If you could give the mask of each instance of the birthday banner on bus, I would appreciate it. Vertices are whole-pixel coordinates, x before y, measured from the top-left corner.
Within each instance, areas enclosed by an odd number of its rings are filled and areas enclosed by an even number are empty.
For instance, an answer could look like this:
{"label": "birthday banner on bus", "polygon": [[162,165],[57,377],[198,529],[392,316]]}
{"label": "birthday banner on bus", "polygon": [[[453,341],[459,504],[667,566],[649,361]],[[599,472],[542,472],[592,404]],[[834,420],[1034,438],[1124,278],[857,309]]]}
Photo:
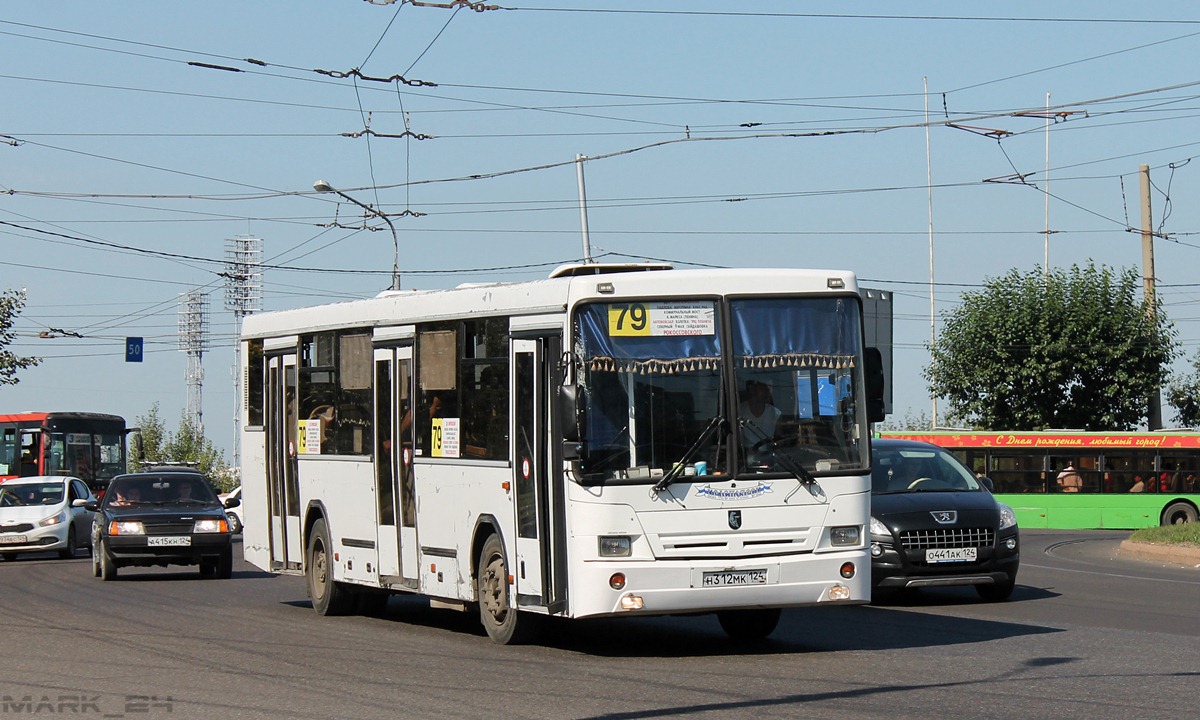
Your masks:
{"label": "birthday banner on bus", "polygon": [[885,437],[901,438],[926,442],[949,448],[1122,448],[1130,449],[1147,448],[1200,448],[1200,433],[1069,433],[1060,432],[976,433],[881,433]]}

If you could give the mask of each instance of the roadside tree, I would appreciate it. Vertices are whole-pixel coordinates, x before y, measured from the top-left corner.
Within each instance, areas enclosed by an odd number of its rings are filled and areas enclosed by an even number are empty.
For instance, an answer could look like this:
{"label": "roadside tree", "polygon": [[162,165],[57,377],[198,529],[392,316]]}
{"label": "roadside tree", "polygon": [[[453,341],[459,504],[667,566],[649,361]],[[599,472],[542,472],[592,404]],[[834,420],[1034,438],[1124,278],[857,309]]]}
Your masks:
{"label": "roadside tree", "polygon": [[1176,410],[1175,420],[1180,426],[1189,427],[1200,427],[1200,352],[1198,352],[1192,362],[1195,372],[1178,379],[1167,388],[1167,400]]}
{"label": "roadside tree", "polygon": [[143,462],[149,464],[180,464],[194,467],[212,480],[219,490],[223,492],[232,489],[234,481],[223,455],[192,421],[186,412],[181,414],[179,425],[175,432],[168,431],[159,415],[159,404],[155,403],[146,415],[137,417],[136,423],[140,430],[140,450],[131,454],[139,456],[131,460],[131,472],[140,469],[137,464]]}
{"label": "roadside tree", "polygon": [[944,324],[924,376],[933,392],[949,401],[953,413],[976,427],[998,430],[1065,428],[1092,430],[1135,429],[1147,415],[1149,393],[1164,385],[1172,359],[1177,355],[1174,330],[1160,308],[1148,315],[1141,296],[1141,277],[1135,269],[1117,270],[1089,263],[1086,267],[1023,273],[1016,269],[986,283],[982,290],[965,293],[959,306],[944,315]]}
{"label": "roadside tree", "polygon": [[38,365],[42,361],[36,357],[22,357],[7,349],[15,338],[15,334],[12,329],[16,318],[25,305],[25,291],[9,290],[0,293],[0,385],[15,385],[20,381],[16,376],[17,371]]}

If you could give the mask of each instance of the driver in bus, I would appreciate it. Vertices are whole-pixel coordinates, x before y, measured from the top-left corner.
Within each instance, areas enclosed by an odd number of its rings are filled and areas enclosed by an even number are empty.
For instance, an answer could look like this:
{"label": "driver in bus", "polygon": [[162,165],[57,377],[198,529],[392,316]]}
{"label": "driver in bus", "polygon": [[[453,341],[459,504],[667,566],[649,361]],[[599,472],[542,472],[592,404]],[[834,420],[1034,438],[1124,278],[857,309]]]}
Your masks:
{"label": "driver in bus", "polygon": [[738,412],[739,417],[747,426],[742,435],[743,446],[753,448],[757,443],[775,438],[777,424],[782,412],[774,405],[770,389],[766,383],[756,380],[748,380],[746,384],[745,398],[739,403]]}

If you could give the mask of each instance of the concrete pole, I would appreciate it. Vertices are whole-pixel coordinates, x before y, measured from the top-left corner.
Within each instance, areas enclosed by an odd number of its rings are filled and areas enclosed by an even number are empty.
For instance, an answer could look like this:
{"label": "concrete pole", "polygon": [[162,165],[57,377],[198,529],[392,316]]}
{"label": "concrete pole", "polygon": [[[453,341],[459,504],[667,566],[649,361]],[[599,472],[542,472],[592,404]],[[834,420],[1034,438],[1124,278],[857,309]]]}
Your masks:
{"label": "concrete pole", "polygon": [[593,262],[591,252],[584,177],[583,162],[587,157],[581,154],[577,154],[576,158],[580,214],[581,218],[582,241],[583,247],[583,259],[585,264],[590,264]]}
{"label": "concrete pole", "polygon": [[[1144,300],[1148,317],[1153,321],[1156,315],[1155,273],[1153,247],[1153,233],[1149,165],[1141,164],[1139,169],[1140,179],[1142,227],[1142,252],[1144,291]],[[1162,429],[1161,396],[1160,388],[1154,388],[1148,398],[1147,426],[1149,430]]]}

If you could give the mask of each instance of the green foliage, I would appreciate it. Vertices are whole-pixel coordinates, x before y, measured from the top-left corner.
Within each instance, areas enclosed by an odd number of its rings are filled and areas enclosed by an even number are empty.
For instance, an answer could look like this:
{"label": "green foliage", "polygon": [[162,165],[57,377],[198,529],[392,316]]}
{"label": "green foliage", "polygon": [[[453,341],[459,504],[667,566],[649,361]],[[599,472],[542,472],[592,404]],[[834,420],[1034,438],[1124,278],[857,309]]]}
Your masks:
{"label": "green foliage", "polygon": [[174,433],[167,431],[159,413],[159,404],[155,403],[147,414],[136,418],[136,425],[140,427],[141,447],[140,454],[136,446],[131,454],[129,471],[135,471],[146,465],[165,464],[180,464],[195,467],[213,482],[222,493],[231,489],[238,483],[226,463],[223,452],[215,447],[194,424],[186,412],[181,414],[178,428]]}
{"label": "green foliage", "polygon": [[1134,531],[1129,538],[1134,541],[1158,544],[1200,546],[1200,523],[1186,523],[1177,525],[1148,527]]}
{"label": "green foliage", "polygon": [[929,415],[922,411],[915,415],[909,409],[902,418],[891,417],[886,421],[876,425],[876,430],[901,432],[926,431],[933,429],[933,424]]}
{"label": "green foliage", "polygon": [[1159,307],[1149,316],[1141,299],[1141,277],[1135,269],[1119,271],[1090,264],[1043,273],[1040,269],[1024,274],[1015,269],[985,285],[985,289],[964,294],[961,305],[948,313],[925,377],[935,395],[949,399],[953,413],[975,426],[995,430],[1033,430],[1051,427],[1096,430],[1135,429],[1146,415],[1148,394],[1164,385],[1170,361],[1176,356],[1175,332]]}
{"label": "green foliage", "polygon": [[42,361],[36,357],[22,357],[6,349],[15,338],[15,334],[12,329],[15,320],[25,305],[25,291],[6,290],[0,294],[0,385],[15,385],[20,381],[16,376],[17,371],[38,365]]}
{"label": "green foliage", "polygon": [[1166,398],[1176,411],[1175,421],[1179,426],[1188,427],[1195,427],[1200,426],[1200,351],[1193,360],[1193,366],[1195,372],[1175,381],[1167,389]]}

